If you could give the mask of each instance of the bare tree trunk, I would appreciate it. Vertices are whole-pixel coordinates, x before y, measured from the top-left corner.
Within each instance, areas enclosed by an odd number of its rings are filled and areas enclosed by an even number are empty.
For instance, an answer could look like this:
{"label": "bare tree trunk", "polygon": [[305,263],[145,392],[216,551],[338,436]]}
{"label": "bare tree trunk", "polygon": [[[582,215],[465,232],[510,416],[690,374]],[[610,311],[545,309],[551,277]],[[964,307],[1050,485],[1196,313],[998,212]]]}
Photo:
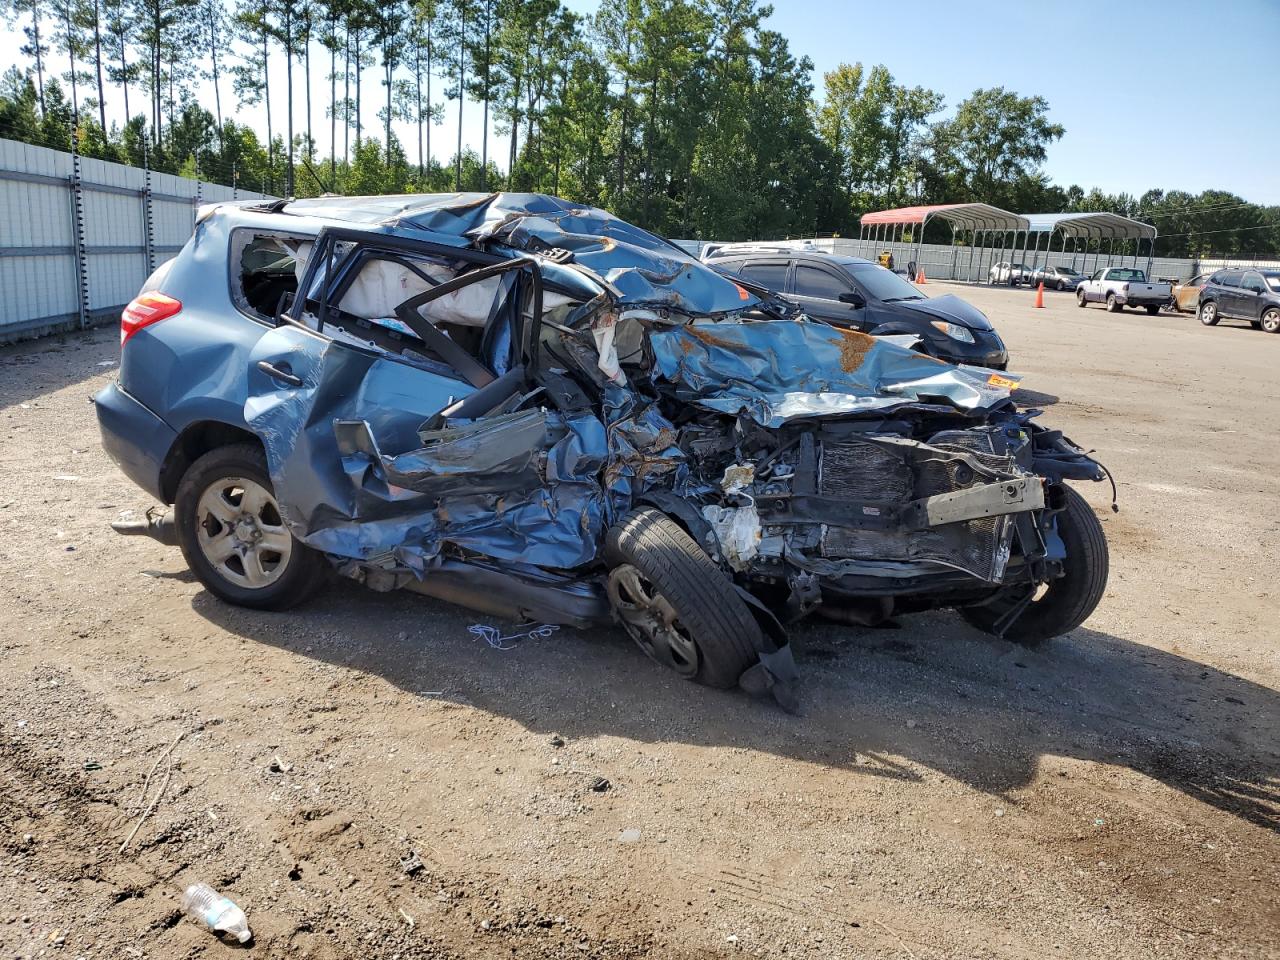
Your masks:
{"label": "bare tree trunk", "polygon": [[336,184],[336,68],[336,17],[331,14],[329,21],[330,25],[329,36],[330,44],[330,107],[331,131],[330,166],[330,189],[334,188]]}
{"label": "bare tree trunk", "polygon": [[69,0],[64,0],[63,9],[64,14],[68,54],[70,63],[71,103],[73,117],[78,125],[78,93],[76,71],[75,44],[71,11],[71,6]]}
{"label": "bare tree trunk", "polygon": [[[620,135],[618,147],[617,168],[617,193],[620,198],[625,186],[626,164],[626,153],[629,135],[630,77],[629,73],[625,73]],[[632,47],[632,40],[628,29],[626,52],[626,58],[628,65],[631,61]]]}
{"label": "bare tree trunk", "polygon": [[362,74],[363,68],[361,46],[361,32],[357,31],[356,35],[355,56],[355,82],[356,89],[355,106],[356,144],[358,150],[362,137]]}
{"label": "bare tree trunk", "polygon": [[264,100],[266,111],[268,146],[268,173],[270,189],[273,193],[275,188],[274,173],[274,143],[269,82],[268,42],[267,32],[263,28],[262,37]]}
{"label": "bare tree trunk", "polygon": [[40,14],[38,7],[31,10],[32,20],[33,40],[37,77],[37,90],[41,116],[45,114],[45,102],[43,78],[44,71],[40,32]]}
{"label": "bare tree trunk", "polygon": [[209,29],[212,66],[212,78],[214,89],[216,114],[220,155],[225,153],[225,147],[220,95],[217,20],[213,6],[211,4],[208,8],[209,14]]}
{"label": "bare tree trunk", "polygon": [[312,41],[311,34],[311,20],[308,16],[305,35],[304,58],[304,79],[306,90],[306,118],[307,140],[306,156],[309,162],[314,160],[314,143],[312,123],[312,108],[310,58]]}
{"label": "bare tree trunk", "polygon": [[120,85],[122,90],[125,113],[125,123],[127,124],[131,117],[129,106],[129,92],[127,58],[127,49],[122,24],[117,20],[118,29],[116,33],[120,66]]}
{"label": "bare tree trunk", "polygon": [[101,26],[102,22],[100,8],[100,0],[94,0],[95,15],[94,30],[96,78],[98,94],[98,101],[100,125],[105,137],[106,134],[105,103],[105,95],[103,73],[101,34]]}
{"label": "bare tree trunk", "polygon": [[492,7],[486,2],[485,9],[486,13],[485,28],[485,63],[482,140],[481,191],[485,190],[487,186],[488,128],[491,91],[490,74],[492,18]]}
{"label": "bare tree trunk", "polygon": [[286,2],[284,8],[284,44],[286,56],[286,87],[287,139],[286,196],[293,196],[295,192],[294,169],[293,85],[292,73],[294,46],[292,15],[292,3]]}
{"label": "bare tree trunk", "polygon": [[422,83],[421,66],[421,42],[415,39],[414,46],[414,64],[416,104],[415,115],[417,127],[417,144],[419,159],[419,180],[423,181],[425,174],[423,147]]}
{"label": "bare tree trunk", "polygon": [[351,122],[350,109],[351,105],[350,94],[351,40],[350,24],[344,29],[345,47],[344,72],[344,105],[343,109],[344,127],[344,165],[350,165],[350,130]]}
{"label": "bare tree trunk", "polygon": [[455,191],[461,192],[461,163],[463,108],[465,99],[465,43],[466,31],[465,8],[460,15],[460,28],[458,62],[459,66],[458,89],[459,108],[458,115],[457,150],[455,158]]}

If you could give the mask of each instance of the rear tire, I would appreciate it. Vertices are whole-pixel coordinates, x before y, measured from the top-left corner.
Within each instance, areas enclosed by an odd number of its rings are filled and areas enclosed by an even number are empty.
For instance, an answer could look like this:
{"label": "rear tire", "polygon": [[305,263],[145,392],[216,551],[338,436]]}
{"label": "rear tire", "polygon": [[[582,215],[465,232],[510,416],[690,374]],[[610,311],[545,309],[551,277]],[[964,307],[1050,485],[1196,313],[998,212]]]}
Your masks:
{"label": "rear tire", "polygon": [[328,567],[322,555],[301,543],[289,533],[278,510],[264,452],[253,443],[240,443],[217,448],[198,458],[184,474],[176,492],[174,516],[179,545],[191,570],[210,592],[228,603],[261,610],[284,610],[310,597],[323,582]]}
{"label": "rear tire", "polygon": [[1118,302],[1114,294],[1109,292],[1106,297],[1106,308],[1108,312],[1117,313],[1121,311],[1122,307]]}
{"label": "rear tire", "polygon": [[1280,310],[1275,308],[1271,308],[1262,314],[1260,322],[1261,329],[1272,334],[1280,333]]}
{"label": "rear tire", "polygon": [[1154,316],[1159,314],[1161,308],[1157,305],[1149,305],[1145,307],[1145,309],[1148,315]]}
{"label": "rear tire", "polygon": [[[1004,633],[1004,639],[1032,648],[1077,628],[1092,614],[1105,592],[1109,569],[1109,552],[1102,525],[1084,498],[1072,488],[1064,486],[1067,507],[1058,515],[1058,531],[1066,549],[1063,576],[1048,583],[1042,595],[1032,601]],[[967,622],[985,632],[994,633],[997,621],[1018,602],[1025,587],[1013,587],[1008,597],[998,594],[987,605],[963,608],[959,612]]]}
{"label": "rear tire", "polygon": [[1210,326],[1216,325],[1220,319],[1215,301],[1207,301],[1201,303],[1198,308],[1198,318],[1203,325]]}
{"label": "rear tire", "polygon": [[745,671],[757,663],[763,640],[759,625],[727,576],[680,526],[658,510],[647,508],[632,511],[607,533],[606,555],[613,566],[607,588],[618,621],[637,644],[655,661],[700,684],[718,688],[734,688]]}

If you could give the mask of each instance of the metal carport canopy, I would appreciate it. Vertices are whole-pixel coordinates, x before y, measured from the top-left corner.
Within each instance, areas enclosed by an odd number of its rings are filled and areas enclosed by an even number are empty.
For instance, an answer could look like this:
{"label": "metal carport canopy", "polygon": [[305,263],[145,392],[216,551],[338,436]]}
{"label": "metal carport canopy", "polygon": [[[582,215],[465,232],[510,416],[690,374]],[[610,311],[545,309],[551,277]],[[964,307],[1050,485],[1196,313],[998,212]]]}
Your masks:
{"label": "metal carport canopy", "polygon": [[1153,239],[1158,235],[1155,226],[1108,212],[1084,212],[1080,213],[1041,213],[1024,215],[1032,233],[1045,233],[1062,232],[1065,236],[1104,239]]}
{"label": "metal carport canopy", "polygon": [[957,203],[906,207],[869,213],[862,216],[860,223],[863,227],[885,224],[893,225],[918,223],[923,224],[934,218],[946,220],[951,223],[954,229],[965,230],[1020,231],[1029,229],[1028,220],[1023,216],[983,203]]}

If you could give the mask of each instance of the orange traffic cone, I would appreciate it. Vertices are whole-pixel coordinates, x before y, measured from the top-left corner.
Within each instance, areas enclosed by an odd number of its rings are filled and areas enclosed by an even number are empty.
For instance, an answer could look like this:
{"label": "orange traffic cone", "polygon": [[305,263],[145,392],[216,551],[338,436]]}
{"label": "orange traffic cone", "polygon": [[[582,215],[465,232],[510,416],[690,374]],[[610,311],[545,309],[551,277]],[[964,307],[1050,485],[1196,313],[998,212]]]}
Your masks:
{"label": "orange traffic cone", "polygon": [[1044,284],[1042,280],[1038,286],[1036,298],[1034,306],[1037,308],[1043,308],[1044,306],[1043,298],[1044,290]]}
{"label": "orange traffic cone", "polygon": [[926,282],[925,272],[924,272],[923,268],[919,268],[916,280],[916,284],[925,284]]}

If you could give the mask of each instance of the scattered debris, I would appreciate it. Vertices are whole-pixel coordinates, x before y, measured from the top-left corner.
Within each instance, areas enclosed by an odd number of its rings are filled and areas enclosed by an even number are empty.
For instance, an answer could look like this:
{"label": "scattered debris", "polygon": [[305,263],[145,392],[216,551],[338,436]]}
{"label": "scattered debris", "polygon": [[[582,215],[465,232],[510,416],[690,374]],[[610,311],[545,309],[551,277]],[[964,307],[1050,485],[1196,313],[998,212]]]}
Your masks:
{"label": "scattered debris", "polygon": [[618,842],[629,844],[638,842],[641,838],[641,830],[638,828],[627,828],[622,830],[618,838]]}
{"label": "scattered debris", "polygon": [[83,769],[87,772],[98,771],[103,769],[102,763],[92,760],[84,762]]}
{"label": "scattered debris", "polygon": [[552,736],[549,742],[552,747],[557,748],[563,748],[566,742],[563,737],[558,734]]}
{"label": "scattered debris", "polygon": [[601,776],[596,776],[590,784],[590,789],[594,792],[606,792],[611,789],[611,784],[609,780]]}
{"label": "scattered debris", "polygon": [[204,883],[197,883],[186,888],[182,900],[182,909],[187,916],[201,923],[208,930],[216,934],[225,933],[233,937],[241,944],[247,944],[252,938],[246,915],[239,906]]}
{"label": "scattered debris", "polygon": [[293,768],[292,764],[283,762],[278,755],[274,755],[268,767],[268,771],[272,773],[286,773],[291,772]]}
{"label": "scattered debris", "polygon": [[397,911],[407,924],[409,930],[413,930],[415,926],[415,920],[401,908],[397,908]]}
{"label": "scattered debris", "polygon": [[77,482],[81,480],[81,477],[74,475],[55,475],[51,478],[56,481]]}
{"label": "scattered debris", "polygon": [[548,638],[559,629],[559,625],[542,624],[525,632],[503,636],[499,628],[485,624],[473,624],[467,629],[474,637],[485,640],[492,648],[500,650],[512,650],[523,639]]}
{"label": "scattered debris", "polygon": [[425,869],[425,865],[417,852],[413,850],[409,850],[405,855],[400,858],[399,863],[404,874],[408,876],[413,876]]}

